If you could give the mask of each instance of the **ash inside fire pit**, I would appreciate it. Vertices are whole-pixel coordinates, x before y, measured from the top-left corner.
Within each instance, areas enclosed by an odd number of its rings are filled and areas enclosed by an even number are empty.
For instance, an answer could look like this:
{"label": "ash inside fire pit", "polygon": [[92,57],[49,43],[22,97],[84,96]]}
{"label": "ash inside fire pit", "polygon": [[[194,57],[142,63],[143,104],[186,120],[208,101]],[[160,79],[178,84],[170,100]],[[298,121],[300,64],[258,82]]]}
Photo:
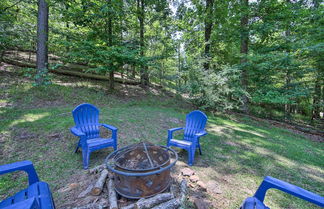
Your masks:
{"label": "ash inside fire pit", "polygon": [[127,151],[121,152],[116,156],[115,161],[115,165],[120,168],[127,170],[138,171],[149,170],[161,167],[168,163],[170,158],[169,153],[165,150],[160,147],[150,143],[146,142],[145,143],[141,143],[133,145],[131,145]]}
{"label": "ash inside fire pit", "polygon": [[125,197],[135,199],[152,196],[165,190],[169,187],[171,179],[170,176],[170,169],[176,162],[178,157],[175,151],[167,147],[146,142],[142,142],[119,149],[109,155],[106,160],[107,168],[115,174],[114,178],[115,188],[118,193]]}

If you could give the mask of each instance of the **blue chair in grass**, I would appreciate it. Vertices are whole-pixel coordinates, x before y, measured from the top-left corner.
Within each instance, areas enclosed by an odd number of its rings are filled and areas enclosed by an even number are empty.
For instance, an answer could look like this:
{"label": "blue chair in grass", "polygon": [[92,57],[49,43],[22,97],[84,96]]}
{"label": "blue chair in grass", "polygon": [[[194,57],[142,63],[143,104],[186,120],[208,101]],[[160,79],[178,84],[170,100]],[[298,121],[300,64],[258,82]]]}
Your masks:
{"label": "blue chair in grass", "polygon": [[26,189],[22,190],[14,195],[0,202],[0,209],[53,209],[55,208],[50,189],[48,183],[40,181],[32,163],[33,162],[27,161],[20,161],[22,162],[17,162],[9,164],[4,165],[0,165],[0,175],[10,173],[17,171],[25,171],[28,175],[28,179],[29,185]]}
{"label": "blue chair in grass", "polygon": [[263,203],[264,201],[267,190],[272,189],[276,189],[292,195],[312,203],[321,207],[324,207],[324,198],[319,195],[316,194],[308,191],[299,187],[288,183],[278,179],[268,176],[267,177],[266,176],[256,192],[253,197],[250,197],[246,199],[245,200],[240,208],[241,209],[271,209],[268,207]]}
{"label": "blue chair in grass", "polygon": [[[83,163],[84,169],[88,169],[90,155],[93,151],[109,147],[113,147],[115,151],[117,148],[117,128],[113,126],[99,123],[99,110],[94,105],[88,104],[81,104],[75,108],[72,112],[73,118],[74,118],[75,126],[70,129],[72,134],[79,137],[79,141],[76,147],[75,151],[76,153],[81,146],[82,151]],[[100,138],[99,128],[102,127],[109,129],[112,133],[112,138]]]}
{"label": "blue chair in grass", "polygon": [[[188,114],[187,113],[185,127],[174,128],[168,130],[168,136],[167,145],[168,147],[173,146],[181,148],[187,150],[188,154],[188,163],[191,167],[193,165],[194,161],[195,152],[198,147],[201,156],[201,154],[202,154],[200,145],[199,140],[201,136],[204,136],[208,133],[205,131],[206,121],[207,123],[207,116],[202,112],[198,110],[195,110]],[[177,131],[179,130],[184,130],[183,138],[182,140],[174,139],[173,138],[173,132]]]}

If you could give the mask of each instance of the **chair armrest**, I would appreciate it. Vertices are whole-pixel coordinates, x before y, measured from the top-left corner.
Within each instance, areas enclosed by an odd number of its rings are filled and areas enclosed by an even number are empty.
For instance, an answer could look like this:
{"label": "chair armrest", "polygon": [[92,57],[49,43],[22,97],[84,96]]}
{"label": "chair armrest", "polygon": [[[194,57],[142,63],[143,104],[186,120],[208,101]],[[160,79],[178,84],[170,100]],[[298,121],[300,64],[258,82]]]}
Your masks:
{"label": "chair armrest", "polygon": [[111,130],[112,131],[116,131],[119,129],[111,125],[106,124],[102,124],[100,125],[106,128]]}
{"label": "chair armrest", "polygon": [[28,177],[29,185],[33,184],[39,181],[39,179],[35,169],[31,161],[19,161],[21,162],[17,162],[9,164],[4,165],[0,165],[0,175],[17,171],[25,171],[28,175]]}
{"label": "chair armrest", "polygon": [[73,135],[74,133],[74,135],[79,137],[84,136],[85,136],[85,133],[84,133],[79,129],[75,127],[72,127],[70,130]]}
{"label": "chair armrest", "polygon": [[184,128],[182,127],[178,127],[176,128],[168,129],[168,132],[172,132],[171,133],[175,131],[182,130]]}
{"label": "chair armrest", "polygon": [[205,131],[198,133],[195,134],[195,137],[199,137],[207,135],[207,132]]}
{"label": "chair armrest", "polygon": [[317,205],[321,207],[324,207],[324,198],[319,195],[316,194],[299,187],[283,181],[269,176],[266,176],[254,196],[262,202],[264,201],[265,195],[268,189],[277,189],[307,201]]}
{"label": "chair armrest", "polygon": [[171,138],[172,140],[173,134],[173,132],[180,130],[184,129],[182,128],[184,127],[178,127],[176,128],[168,129],[168,143]]}
{"label": "chair armrest", "polygon": [[111,130],[112,132],[112,139],[114,139],[116,144],[117,144],[117,134],[118,128],[115,127],[111,125],[106,124],[102,124],[100,125],[106,128]]}

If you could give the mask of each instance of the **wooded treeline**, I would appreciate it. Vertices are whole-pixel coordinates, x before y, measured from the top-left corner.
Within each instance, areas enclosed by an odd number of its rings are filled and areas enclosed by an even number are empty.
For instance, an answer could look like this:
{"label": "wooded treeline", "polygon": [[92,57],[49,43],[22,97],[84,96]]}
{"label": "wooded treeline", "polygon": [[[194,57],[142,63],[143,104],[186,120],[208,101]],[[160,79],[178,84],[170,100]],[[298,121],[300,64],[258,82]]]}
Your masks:
{"label": "wooded treeline", "polygon": [[[319,119],[324,107],[324,6],[321,0],[172,0],[8,0],[1,0],[0,5],[0,51],[1,59],[6,55],[6,51],[14,49],[37,51],[37,70],[35,78],[39,84],[45,81],[48,69],[55,69],[62,63],[81,63],[91,67],[87,71],[109,77],[109,87],[114,89],[114,78],[116,73],[125,75],[130,79],[139,78],[143,87],[153,83],[175,90],[179,93],[188,95],[197,106],[217,110],[239,110],[271,118],[312,120]],[[60,64],[48,63],[47,47],[50,54],[59,56]]]}

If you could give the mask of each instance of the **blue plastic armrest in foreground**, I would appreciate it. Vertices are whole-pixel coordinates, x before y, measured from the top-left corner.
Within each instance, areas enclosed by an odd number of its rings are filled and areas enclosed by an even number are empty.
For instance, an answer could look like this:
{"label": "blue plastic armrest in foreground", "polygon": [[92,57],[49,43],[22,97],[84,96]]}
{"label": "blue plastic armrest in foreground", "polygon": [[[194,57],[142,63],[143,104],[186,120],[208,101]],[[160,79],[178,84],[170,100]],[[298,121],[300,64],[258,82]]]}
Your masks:
{"label": "blue plastic armrest in foreground", "polygon": [[31,161],[19,161],[21,162],[17,162],[9,164],[4,165],[0,165],[0,175],[17,171],[25,171],[28,175],[28,177],[29,185],[33,184],[39,181],[39,179],[34,167]]}

